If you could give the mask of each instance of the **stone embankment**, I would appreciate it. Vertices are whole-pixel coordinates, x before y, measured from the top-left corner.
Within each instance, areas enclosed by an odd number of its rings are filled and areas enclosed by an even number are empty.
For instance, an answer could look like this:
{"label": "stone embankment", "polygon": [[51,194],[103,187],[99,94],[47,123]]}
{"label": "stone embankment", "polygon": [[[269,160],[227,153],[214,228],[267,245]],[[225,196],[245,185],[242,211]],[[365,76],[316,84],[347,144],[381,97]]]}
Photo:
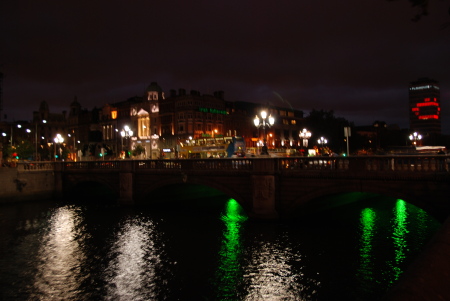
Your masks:
{"label": "stone embankment", "polygon": [[37,200],[48,199],[54,197],[55,187],[55,178],[53,169],[32,169],[34,166],[30,166],[28,172],[21,172],[21,170],[16,167],[0,167],[0,204]]}

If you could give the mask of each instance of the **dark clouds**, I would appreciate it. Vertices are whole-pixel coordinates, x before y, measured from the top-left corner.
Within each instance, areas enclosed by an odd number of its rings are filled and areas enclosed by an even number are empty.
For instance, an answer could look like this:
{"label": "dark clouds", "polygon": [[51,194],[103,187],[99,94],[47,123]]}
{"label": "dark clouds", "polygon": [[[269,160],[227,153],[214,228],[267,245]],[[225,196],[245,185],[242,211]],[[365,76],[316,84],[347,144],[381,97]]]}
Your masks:
{"label": "dark clouds", "polygon": [[135,95],[141,95],[150,82],[157,81],[165,91],[181,88],[198,90],[204,94],[223,89],[226,99],[281,104],[290,103],[295,108],[307,111],[314,109],[334,110],[337,116],[346,118],[359,125],[370,124],[376,119],[408,127],[407,99],[409,82],[425,76],[439,80],[441,84],[441,99],[446,133],[450,133],[450,29],[439,30],[440,25],[448,21],[448,1],[432,1],[429,15],[418,22],[410,22],[416,11],[405,1],[344,1],[292,1],[93,1],[89,4],[72,1],[3,1],[0,8],[2,32],[0,43],[0,67],[4,75],[4,112],[12,119],[31,119],[31,112],[37,110],[42,99],[48,101],[52,112],[66,111],[75,94],[83,106],[90,108],[122,100]]}

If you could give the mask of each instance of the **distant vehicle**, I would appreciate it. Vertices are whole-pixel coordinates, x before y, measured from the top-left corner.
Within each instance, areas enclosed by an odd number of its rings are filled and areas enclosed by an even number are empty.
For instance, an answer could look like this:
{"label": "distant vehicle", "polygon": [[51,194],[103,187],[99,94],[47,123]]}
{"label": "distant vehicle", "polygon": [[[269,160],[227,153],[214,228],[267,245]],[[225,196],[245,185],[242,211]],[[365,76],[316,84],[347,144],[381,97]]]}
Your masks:
{"label": "distant vehicle", "polygon": [[445,146],[416,146],[416,152],[419,154],[438,154],[444,152],[442,153],[447,153],[446,148]]}
{"label": "distant vehicle", "polygon": [[218,158],[232,157],[233,155],[240,156],[245,155],[245,142],[242,136],[235,136],[233,137],[203,138],[188,140],[183,143],[180,143],[180,147],[179,158],[189,159]]}

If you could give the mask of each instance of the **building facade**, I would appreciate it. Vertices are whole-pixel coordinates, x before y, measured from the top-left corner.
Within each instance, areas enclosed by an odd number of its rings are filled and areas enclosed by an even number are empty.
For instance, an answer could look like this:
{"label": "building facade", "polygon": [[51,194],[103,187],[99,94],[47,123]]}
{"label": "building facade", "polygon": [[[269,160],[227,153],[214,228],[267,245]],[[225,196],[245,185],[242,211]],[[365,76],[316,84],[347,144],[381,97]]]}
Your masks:
{"label": "building facade", "polygon": [[435,80],[427,78],[419,78],[418,80],[410,83],[409,88],[409,112],[410,130],[419,133],[424,137],[431,136],[438,134],[441,134],[441,117],[440,94],[439,82]]}

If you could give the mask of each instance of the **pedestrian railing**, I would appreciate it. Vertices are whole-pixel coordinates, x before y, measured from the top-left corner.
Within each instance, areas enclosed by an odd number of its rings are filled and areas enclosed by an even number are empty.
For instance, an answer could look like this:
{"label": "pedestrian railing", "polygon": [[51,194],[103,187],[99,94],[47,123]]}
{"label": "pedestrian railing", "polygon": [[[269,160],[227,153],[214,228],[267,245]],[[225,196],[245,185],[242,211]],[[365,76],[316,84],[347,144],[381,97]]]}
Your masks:
{"label": "pedestrian railing", "polygon": [[47,161],[30,161],[26,162],[17,162],[16,164],[18,172],[19,171],[36,171],[53,170],[54,166],[53,162]]}
{"label": "pedestrian railing", "polygon": [[144,170],[210,170],[268,172],[302,172],[318,170],[323,171],[354,171],[377,172],[449,172],[450,156],[436,155],[434,156],[366,156],[344,157],[310,157],[244,158],[209,159],[133,160],[93,161],[65,162],[23,162],[17,163],[18,170],[22,172],[37,170],[124,170],[130,171]]}

